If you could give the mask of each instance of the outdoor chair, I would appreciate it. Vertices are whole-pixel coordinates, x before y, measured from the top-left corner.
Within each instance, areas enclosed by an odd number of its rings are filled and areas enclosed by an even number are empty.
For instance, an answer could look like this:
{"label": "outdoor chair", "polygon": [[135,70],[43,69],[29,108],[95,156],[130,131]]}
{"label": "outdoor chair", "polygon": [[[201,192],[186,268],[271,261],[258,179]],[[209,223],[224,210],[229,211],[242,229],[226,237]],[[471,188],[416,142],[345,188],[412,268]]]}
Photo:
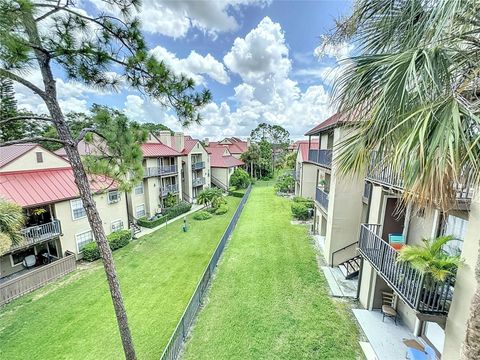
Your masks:
{"label": "outdoor chair", "polygon": [[398,316],[397,312],[395,308],[396,296],[395,294],[386,292],[382,292],[382,305],[381,309],[382,315],[382,322],[384,321],[385,317],[389,317],[394,319],[395,326],[397,323],[397,316]]}

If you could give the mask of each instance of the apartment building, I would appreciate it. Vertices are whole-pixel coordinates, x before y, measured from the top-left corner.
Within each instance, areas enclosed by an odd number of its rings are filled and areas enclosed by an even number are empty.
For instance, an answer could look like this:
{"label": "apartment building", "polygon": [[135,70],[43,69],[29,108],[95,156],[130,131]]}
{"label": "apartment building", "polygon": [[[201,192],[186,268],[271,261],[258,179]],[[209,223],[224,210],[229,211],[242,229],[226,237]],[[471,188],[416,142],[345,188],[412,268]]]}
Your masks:
{"label": "apartment building", "polygon": [[210,155],[211,176],[211,180],[212,184],[223,190],[228,190],[230,182],[230,178],[236,168],[244,166],[244,162],[231,154],[227,146],[208,146],[207,150]]}
{"label": "apartment building", "polygon": [[250,139],[244,140],[237,137],[227,137],[217,142],[209,141],[209,139],[205,139],[205,145],[209,148],[223,148],[227,147],[229,151],[230,155],[240,160],[242,154],[247,151],[250,144]]}
{"label": "apartment building", "polygon": [[[0,255],[0,282],[7,277],[25,273],[42,265],[60,260],[68,253],[75,254],[76,258],[80,258],[83,246],[94,240],[74,179],[73,172],[68,161],[36,144],[20,144],[0,148],[0,196],[23,207],[26,217],[26,223],[22,233],[24,239],[19,245],[13,246]],[[128,223],[125,196],[110,179],[100,176],[89,176],[91,187],[97,207],[103,222],[104,229],[107,234],[127,227]]]}
{"label": "apartment building", "polygon": [[[456,184],[457,200],[455,206],[446,213],[434,207],[418,209],[401,204],[403,185],[400,178],[386,162],[383,166],[368,169],[366,174],[343,178],[337,174],[335,161],[338,151],[337,144],[349,134],[340,115],[335,115],[308,132],[308,160],[305,151],[298,150],[296,170],[301,174],[297,183],[296,194],[308,197],[314,192],[315,206],[314,230],[324,239],[324,256],[329,266],[339,266],[346,278],[358,279],[358,299],[363,308],[372,311],[381,309],[384,304],[383,293],[395,294],[394,307],[410,337],[433,347],[440,358],[453,360],[460,358],[461,345],[464,339],[471,300],[475,290],[475,266],[479,252],[480,204],[479,192],[474,192],[466,178],[464,182]],[[443,235],[452,235],[455,239],[443,249],[452,254],[460,253],[464,263],[459,269],[455,278],[450,278],[443,282],[432,282],[409,264],[397,262],[398,249],[405,245],[421,245],[423,239],[431,239]],[[395,340],[387,339],[385,343],[394,348],[394,342],[401,343],[403,338]],[[378,329],[386,326],[379,317]],[[382,343],[377,333],[375,343]],[[318,140],[318,145],[313,143],[315,136]],[[357,317],[362,327],[362,319]],[[398,326],[391,321],[391,326]],[[308,170],[312,166],[315,170]]]}
{"label": "apartment building", "polygon": [[[350,260],[355,257],[358,238],[360,221],[366,217],[366,205],[362,199],[364,188],[363,181],[350,177],[340,176],[335,160],[338,154],[338,144],[349,135],[349,130],[342,126],[345,120],[340,114],[335,114],[306,133],[308,141],[299,145],[295,172],[296,176],[296,195],[314,199],[314,232],[319,235],[323,244],[325,260],[330,265],[336,266]],[[356,266],[353,261],[347,265]]]}

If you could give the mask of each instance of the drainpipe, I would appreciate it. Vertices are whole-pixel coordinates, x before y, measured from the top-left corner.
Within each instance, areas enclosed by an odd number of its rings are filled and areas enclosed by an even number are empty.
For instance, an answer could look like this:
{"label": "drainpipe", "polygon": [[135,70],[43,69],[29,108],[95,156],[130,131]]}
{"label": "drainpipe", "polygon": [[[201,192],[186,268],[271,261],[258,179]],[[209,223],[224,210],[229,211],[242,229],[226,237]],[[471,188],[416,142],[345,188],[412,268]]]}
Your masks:
{"label": "drainpipe", "polygon": [[357,288],[356,297],[356,298],[354,299],[359,300],[361,285],[362,281],[362,277],[364,261],[363,256],[361,256],[360,259],[360,266],[358,278]]}

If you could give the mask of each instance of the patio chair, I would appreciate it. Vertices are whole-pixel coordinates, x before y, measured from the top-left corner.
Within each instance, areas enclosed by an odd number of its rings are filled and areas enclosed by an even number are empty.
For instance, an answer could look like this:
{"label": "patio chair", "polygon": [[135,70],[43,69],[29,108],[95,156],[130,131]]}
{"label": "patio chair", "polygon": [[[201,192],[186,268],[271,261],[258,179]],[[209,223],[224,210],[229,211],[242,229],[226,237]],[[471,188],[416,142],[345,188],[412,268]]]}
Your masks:
{"label": "patio chair", "polygon": [[399,250],[405,245],[405,239],[402,233],[392,233],[388,235],[389,243],[394,249]]}
{"label": "patio chair", "polygon": [[394,322],[396,326],[397,324],[397,316],[398,316],[397,312],[395,308],[396,296],[394,293],[382,292],[382,305],[381,309],[382,317],[382,322],[384,321],[385,317],[389,317],[394,319]]}

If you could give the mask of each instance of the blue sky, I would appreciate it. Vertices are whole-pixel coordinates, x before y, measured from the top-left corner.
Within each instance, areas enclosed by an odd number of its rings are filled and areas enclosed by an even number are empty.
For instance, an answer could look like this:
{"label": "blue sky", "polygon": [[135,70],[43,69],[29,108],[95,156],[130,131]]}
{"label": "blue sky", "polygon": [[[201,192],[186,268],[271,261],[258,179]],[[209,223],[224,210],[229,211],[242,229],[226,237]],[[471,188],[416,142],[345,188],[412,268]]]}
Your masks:
{"label": "blue sky", "polygon": [[[212,139],[235,135],[245,137],[262,121],[281,125],[289,130],[293,138],[299,138],[309,128],[331,115],[334,111],[330,103],[330,87],[337,60],[348,56],[354,47],[347,43],[327,48],[325,56],[319,58],[314,55],[316,49],[321,43],[321,36],[333,28],[334,18],[350,13],[351,1],[323,1],[229,0],[218,1],[143,0],[143,7],[139,14],[148,45],[155,56],[164,61],[176,72],[186,73],[197,81],[199,90],[206,87],[212,91],[214,101],[202,110],[204,123],[182,130],[198,138],[208,137]],[[81,84],[68,82],[60,76],[57,82],[63,111],[88,111],[89,106],[94,102],[111,106],[123,110],[132,118],[139,121],[162,122],[175,130],[182,131],[181,127],[171,111],[127,88],[123,88],[119,94],[105,93],[90,89]],[[17,89],[20,106],[42,113],[43,105],[24,89]],[[81,3],[85,11],[91,14],[105,9],[100,0],[85,0]],[[31,73],[32,81],[38,80],[38,74]]]}

